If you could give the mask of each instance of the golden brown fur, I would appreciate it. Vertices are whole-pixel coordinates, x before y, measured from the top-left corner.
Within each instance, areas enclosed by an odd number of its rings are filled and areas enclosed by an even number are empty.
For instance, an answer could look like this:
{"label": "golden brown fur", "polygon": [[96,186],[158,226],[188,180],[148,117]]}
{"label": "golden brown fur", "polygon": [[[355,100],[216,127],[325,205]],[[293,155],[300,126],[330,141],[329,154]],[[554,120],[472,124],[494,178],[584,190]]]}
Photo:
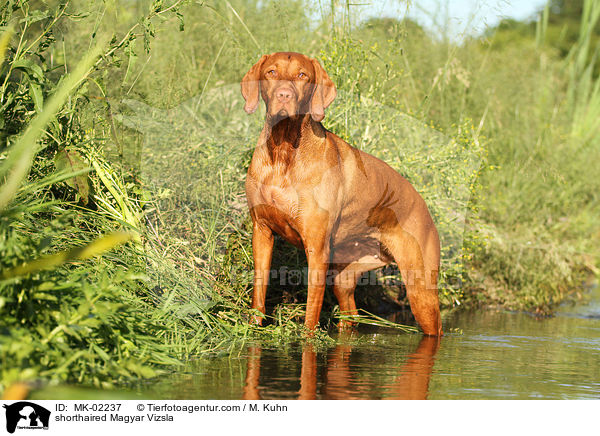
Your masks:
{"label": "golden brown fur", "polygon": [[[319,63],[301,54],[284,52],[263,56],[242,79],[242,93],[246,101],[245,110],[250,114],[258,108],[260,94],[266,104],[266,120],[249,168],[246,183],[246,193],[253,224],[254,289],[252,307],[264,313],[266,290],[273,247],[273,231],[305,251],[309,268],[308,294],[305,325],[312,330],[317,325],[321,309],[327,271],[331,269],[335,275],[334,290],[342,312],[356,315],[354,292],[357,281],[362,273],[396,260],[405,283],[412,312],[424,332],[429,335],[442,335],[437,288],[440,250],[438,234],[424,201],[409,182],[384,162],[349,145],[321,125],[325,110],[337,96],[335,86]],[[260,324],[262,319],[256,316],[254,321]]]}

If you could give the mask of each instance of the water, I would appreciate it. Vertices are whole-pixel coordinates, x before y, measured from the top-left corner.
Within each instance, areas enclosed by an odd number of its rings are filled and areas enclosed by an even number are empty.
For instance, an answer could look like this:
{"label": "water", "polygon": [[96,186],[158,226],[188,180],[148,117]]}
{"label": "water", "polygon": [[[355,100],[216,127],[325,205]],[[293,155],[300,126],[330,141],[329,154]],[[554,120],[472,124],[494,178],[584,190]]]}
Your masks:
{"label": "water", "polygon": [[352,337],[337,335],[337,345],[319,348],[303,343],[285,343],[278,346],[262,346],[258,343],[248,345],[233,355],[192,362],[185,370],[164,378],[149,389],[155,398],[192,399],[485,399],[600,399],[600,299],[595,304],[561,309],[554,318],[539,319],[527,314],[498,311],[457,312],[444,317],[444,328],[447,334],[440,340],[383,328],[362,328]]}

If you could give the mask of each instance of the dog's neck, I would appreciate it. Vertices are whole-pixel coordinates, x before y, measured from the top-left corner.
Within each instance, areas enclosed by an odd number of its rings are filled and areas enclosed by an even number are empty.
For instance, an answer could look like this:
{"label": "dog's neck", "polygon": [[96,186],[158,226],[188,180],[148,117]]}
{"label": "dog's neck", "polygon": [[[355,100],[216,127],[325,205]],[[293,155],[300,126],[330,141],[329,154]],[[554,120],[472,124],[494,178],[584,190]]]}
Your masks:
{"label": "dog's neck", "polygon": [[270,149],[274,149],[284,147],[298,148],[303,128],[310,118],[310,116],[306,114],[302,116],[284,118],[279,120],[267,119],[265,124],[267,136],[267,145]]}
{"label": "dog's neck", "polygon": [[304,143],[310,143],[310,141],[305,141],[308,137],[324,130],[320,123],[316,122],[312,119],[310,114],[306,114],[299,116],[285,118],[277,121],[267,118],[264,129],[265,137],[265,142],[272,162],[289,165],[298,148]]}

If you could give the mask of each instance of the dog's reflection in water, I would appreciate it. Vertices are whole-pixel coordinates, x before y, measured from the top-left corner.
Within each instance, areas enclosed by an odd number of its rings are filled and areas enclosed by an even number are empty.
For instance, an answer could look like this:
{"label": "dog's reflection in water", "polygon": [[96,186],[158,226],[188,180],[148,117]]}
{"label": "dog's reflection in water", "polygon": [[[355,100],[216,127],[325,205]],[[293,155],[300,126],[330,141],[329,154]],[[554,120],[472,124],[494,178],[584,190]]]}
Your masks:
{"label": "dog's reflection in water", "polygon": [[[383,399],[408,400],[427,399],[429,383],[436,355],[442,339],[438,337],[424,336],[419,343],[415,351],[408,356],[406,361],[398,371],[397,375],[392,377],[381,386],[381,394],[375,397]],[[360,383],[360,373],[351,366],[352,347],[348,345],[339,345],[328,355],[324,378],[322,381],[319,398],[326,399],[374,399],[371,389],[368,385]],[[297,398],[306,400],[317,399],[318,376],[317,354],[309,343],[303,346],[300,380],[300,387]],[[243,400],[261,400],[259,381],[262,349],[257,346],[249,347],[248,361]]]}

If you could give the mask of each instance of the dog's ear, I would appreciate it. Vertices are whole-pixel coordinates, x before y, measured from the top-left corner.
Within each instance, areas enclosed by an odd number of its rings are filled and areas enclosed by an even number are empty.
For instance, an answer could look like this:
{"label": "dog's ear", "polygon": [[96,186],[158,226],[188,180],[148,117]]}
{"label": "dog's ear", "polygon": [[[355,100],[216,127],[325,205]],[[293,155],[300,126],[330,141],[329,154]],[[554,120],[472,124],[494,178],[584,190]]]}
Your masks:
{"label": "dog's ear", "polygon": [[310,111],[312,118],[319,123],[324,117],[324,110],[332,103],[336,96],[337,92],[333,82],[320,64],[316,59],[311,59],[316,74],[315,81],[315,85],[310,105]]}
{"label": "dog's ear", "polygon": [[260,71],[264,63],[269,55],[263,55],[257,63],[253,65],[243,78],[241,82],[241,91],[243,96],[246,101],[244,109],[248,114],[252,114],[258,108],[260,88]]}

